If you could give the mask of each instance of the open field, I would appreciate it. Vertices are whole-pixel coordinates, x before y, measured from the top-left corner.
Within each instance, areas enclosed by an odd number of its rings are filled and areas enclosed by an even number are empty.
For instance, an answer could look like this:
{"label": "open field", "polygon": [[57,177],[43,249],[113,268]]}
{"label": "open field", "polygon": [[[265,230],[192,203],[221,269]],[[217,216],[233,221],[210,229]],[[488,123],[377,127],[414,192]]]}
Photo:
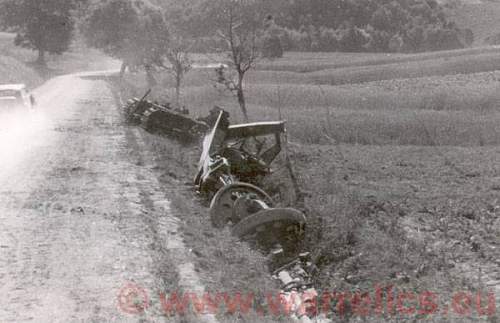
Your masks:
{"label": "open field", "polygon": [[288,71],[301,72],[310,72],[328,69],[352,67],[365,67],[373,65],[379,65],[416,62],[430,60],[452,58],[456,59],[463,56],[494,54],[500,52],[500,48],[494,47],[476,47],[456,50],[412,54],[390,53],[306,53],[294,53],[286,52],[284,58],[278,60],[263,62],[258,66],[259,69],[266,70]]}
{"label": "open field", "polygon": [[[304,143],[327,143],[420,145],[441,146],[449,145],[468,146],[499,144],[500,139],[498,103],[500,99],[499,88],[500,73],[495,70],[500,63],[498,54],[463,55],[461,50],[456,57],[441,58],[438,53],[432,53],[438,58],[431,60],[414,61],[415,54],[406,62],[378,65],[344,67],[304,73],[260,69],[249,73],[246,85],[248,102],[252,116],[267,119],[283,118],[289,121],[291,137],[296,141]],[[191,71],[186,78],[183,101],[195,115],[205,115],[213,105],[225,106],[237,120],[240,115],[232,95],[221,89],[214,87],[212,71],[204,69]],[[163,90],[172,86],[172,81],[168,76],[158,75],[159,85],[154,91],[165,100],[174,93]],[[346,54],[322,54],[323,60],[329,57],[330,61],[347,60]],[[295,67],[307,66],[309,54],[303,54],[301,59],[297,58]],[[142,83],[143,75],[134,75],[130,80]],[[299,54],[289,54],[283,61],[290,61]],[[355,57],[369,57],[373,54],[356,54]],[[263,62],[262,67],[280,62]],[[311,54],[309,59],[313,60],[320,54]]]}
{"label": "open field", "polygon": [[[500,188],[499,148],[500,138],[500,96],[496,54],[463,55],[457,50],[457,55],[433,53],[434,57],[411,55],[407,61],[373,64],[369,54],[355,54],[350,68],[348,54],[289,54],[282,60],[264,63],[249,75],[246,84],[250,115],[253,120],[287,118],[290,143],[289,149],[305,194],[310,225],[304,248],[313,251],[318,267],[317,286],[321,290],[364,291],[373,289],[376,284],[396,285],[399,290],[430,291],[440,294],[439,306],[449,304],[448,300],[458,291],[499,292],[500,229],[498,192]],[[241,120],[235,100],[230,94],[214,87],[210,70],[194,70],[188,75],[183,92],[183,102],[194,115],[205,115],[213,105],[222,106],[230,112],[234,122]],[[159,86],[154,89],[153,96],[160,101],[172,98],[172,82],[167,76],[158,74]],[[159,163],[168,169],[173,158],[192,166],[197,162],[169,149]],[[423,317],[436,323],[447,319],[465,321],[476,320],[480,314],[476,312],[456,317],[440,314]],[[144,84],[144,75],[128,75],[127,82],[135,85]],[[326,84],[316,84],[318,75],[327,79],[339,79],[343,81]],[[127,92],[138,97],[144,89],[133,88]],[[309,65],[315,65],[312,72],[296,72]],[[423,318],[417,314],[397,320]],[[482,315],[483,319],[496,320],[492,315]],[[357,78],[361,71],[370,78]],[[278,166],[277,180],[282,180]],[[156,145],[168,147],[169,143]]]}

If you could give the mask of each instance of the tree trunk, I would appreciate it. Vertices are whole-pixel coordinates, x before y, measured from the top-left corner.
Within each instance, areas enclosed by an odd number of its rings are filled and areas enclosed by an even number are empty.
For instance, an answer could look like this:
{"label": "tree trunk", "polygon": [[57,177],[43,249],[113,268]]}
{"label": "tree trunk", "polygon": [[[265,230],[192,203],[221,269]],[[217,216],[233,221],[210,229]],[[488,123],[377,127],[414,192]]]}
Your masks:
{"label": "tree trunk", "polygon": [[46,65],[45,54],[45,50],[41,48],[39,49],[38,50],[38,57],[36,62],[38,66],[45,67]]}
{"label": "tree trunk", "polygon": [[146,76],[146,80],[149,88],[152,88],[157,85],[156,79],[155,79],[153,74],[152,67],[149,65],[145,65],[144,68],[145,68]]}
{"label": "tree trunk", "polygon": [[182,82],[182,76],[181,76],[178,71],[176,74],[175,80],[176,78],[175,89],[176,93],[175,94],[175,102],[177,107],[180,107],[181,86]]}
{"label": "tree trunk", "polygon": [[244,95],[243,84],[243,79],[244,75],[245,74],[241,73],[239,75],[237,87],[237,96],[239,105],[244,117],[245,122],[248,122],[249,120],[248,114],[246,106],[246,100]]}
{"label": "tree trunk", "polygon": [[123,61],[121,65],[120,72],[120,79],[124,79],[123,78],[126,71],[127,65],[128,65],[126,61]]}
{"label": "tree trunk", "polygon": [[[288,147],[289,146],[285,146],[285,166],[289,173],[290,179],[291,180],[295,196],[295,206],[300,210],[305,210],[305,195],[302,191],[299,184],[299,181],[294,171],[291,159],[289,154]],[[288,145],[288,137],[285,144]]]}

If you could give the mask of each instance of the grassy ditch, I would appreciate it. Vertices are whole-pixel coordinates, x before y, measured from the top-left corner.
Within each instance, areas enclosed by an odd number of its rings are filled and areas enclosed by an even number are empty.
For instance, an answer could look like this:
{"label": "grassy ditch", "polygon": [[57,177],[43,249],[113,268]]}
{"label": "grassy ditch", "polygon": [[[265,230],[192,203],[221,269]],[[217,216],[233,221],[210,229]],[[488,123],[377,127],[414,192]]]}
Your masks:
{"label": "grassy ditch", "polygon": [[[268,268],[268,259],[245,243],[239,241],[231,235],[230,230],[217,230],[213,228],[208,215],[208,203],[197,195],[192,184],[200,152],[197,146],[185,146],[178,143],[156,135],[144,133],[144,140],[147,145],[146,149],[155,153],[155,162],[158,173],[162,174],[159,179],[172,202],[172,210],[181,221],[182,236],[193,257],[196,268],[209,292],[213,294],[222,293],[233,295],[240,293],[245,296],[253,295],[252,307],[244,313],[227,313],[224,305],[218,313],[218,319],[223,322],[287,322],[286,318],[275,314],[269,307],[268,297],[278,295],[278,284],[271,278]],[[112,83],[115,91],[121,91],[124,97],[128,97],[130,92],[135,92],[130,87],[116,81]]]}
{"label": "grassy ditch", "polygon": [[[290,82],[272,81],[267,71],[255,71],[249,78],[247,86],[251,115],[257,120],[276,120],[280,115],[288,121],[288,129],[292,141],[288,148],[302,188],[306,195],[306,209],[309,225],[302,250],[312,251],[318,270],[315,276],[317,289],[328,292],[338,291],[352,295],[342,314],[336,302],[331,305],[329,312],[335,321],[364,319],[368,321],[410,321],[421,319],[437,322],[445,320],[461,321],[494,320],[494,316],[483,315],[475,310],[465,314],[442,316],[456,293],[486,291],[487,278],[465,268],[473,264],[490,268],[495,265],[500,229],[497,191],[500,184],[500,174],[493,161],[499,158],[496,144],[499,137],[496,129],[498,72],[438,76],[408,79],[380,80],[362,84],[323,86]],[[429,292],[439,295],[436,312],[425,314],[418,305],[412,313],[393,313],[387,308],[378,313],[374,304],[369,305],[368,315],[361,311],[356,295],[373,294],[377,286],[394,287],[399,294],[410,293],[417,297]],[[194,115],[205,115],[214,104],[228,108],[233,122],[239,122],[239,113],[232,97],[213,87],[208,71],[193,71],[187,78],[184,90],[184,102]],[[179,183],[190,182],[194,172],[187,169],[197,163],[199,152],[196,147],[184,148],[166,139],[155,137],[158,142],[155,149],[164,152],[167,162],[163,169],[167,180],[174,176]],[[151,98],[161,101],[171,97],[171,79],[160,73]],[[126,96],[139,96],[145,89],[142,74],[128,75],[126,82],[136,86],[124,90]],[[199,215],[185,230],[210,225]],[[281,181],[285,181],[279,162],[275,176]],[[186,212],[197,209],[187,204],[179,203]],[[183,173],[178,173],[173,165],[182,165]],[[185,194],[194,197],[187,187]],[[194,230],[193,237],[200,237]],[[386,288],[382,294],[387,298]]]}

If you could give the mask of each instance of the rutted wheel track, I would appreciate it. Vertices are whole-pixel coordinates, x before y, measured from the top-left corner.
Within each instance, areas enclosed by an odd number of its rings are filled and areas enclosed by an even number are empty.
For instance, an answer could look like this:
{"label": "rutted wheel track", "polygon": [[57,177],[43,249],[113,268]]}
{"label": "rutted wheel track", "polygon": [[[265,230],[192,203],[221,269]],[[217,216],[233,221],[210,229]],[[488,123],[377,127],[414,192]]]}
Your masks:
{"label": "rutted wheel track", "polygon": [[[39,322],[98,321],[170,321],[158,307],[148,307],[140,317],[127,314],[120,306],[118,294],[131,281],[150,293],[165,292],[168,284],[163,274],[166,268],[177,268],[171,265],[179,260],[187,269],[189,262],[177,235],[170,235],[170,230],[175,230],[175,217],[171,215],[166,198],[156,185],[155,175],[136,161],[148,159],[128,146],[136,134],[124,126],[115,104],[104,81],[83,79],[78,76],[66,76],[49,82],[38,94],[40,106],[39,114],[46,117],[41,128],[27,138],[27,146],[17,154],[5,156],[15,161],[0,176],[0,220],[2,227],[0,237],[0,322],[35,320]],[[187,271],[179,274],[182,284],[200,288],[198,281],[185,279]],[[215,321],[207,317],[206,322]]]}
{"label": "rutted wheel track", "polygon": [[[175,264],[178,274],[178,284],[181,290],[197,293],[199,295],[203,295],[205,289],[195,269],[181,235],[179,233],[179,226],[178,219],[172,213],[169,200],[165,200],[164,192],[162,193],[161,186],[157,180],[153,170],[155,166],[154,162],[155,158],[153,154],[143,148],[147,146],[144,142],[141,132],[137,129],[129,129],[129,134],[136,147],[135,151],[141,151],[140,168],[138,171],[138,177],[143,178],[154,179],[142,183],[138,183],[147,197],[147,203],[152,211],[164,213],[164,216],[157,216],[153,219],[155,228],[154,230],[158,233],[161,244],[160,248],[168,252],[170,261]],[[217,323],[215,315],[208,313],[197,313],[197,322]],[[119,109],[123,104],[123,99],[119,97],[114,97]],[[144,216],[149,217],[145,213]],[[169,292],[165,290],[161,292]]]}

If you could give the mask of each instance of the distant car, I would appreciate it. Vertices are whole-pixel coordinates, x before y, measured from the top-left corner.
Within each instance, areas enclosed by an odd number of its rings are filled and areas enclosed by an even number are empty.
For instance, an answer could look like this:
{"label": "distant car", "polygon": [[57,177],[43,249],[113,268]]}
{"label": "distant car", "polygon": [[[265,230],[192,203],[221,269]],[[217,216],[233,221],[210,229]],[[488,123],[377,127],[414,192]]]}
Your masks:
{"label": "distant car", "polygon": [[32,109],[36,104],[35,100],[33,95],[29,93],[29,92],[24,84],[7,84],[3,85],[0,85],[0,112],[11,110],[26,109]]}

